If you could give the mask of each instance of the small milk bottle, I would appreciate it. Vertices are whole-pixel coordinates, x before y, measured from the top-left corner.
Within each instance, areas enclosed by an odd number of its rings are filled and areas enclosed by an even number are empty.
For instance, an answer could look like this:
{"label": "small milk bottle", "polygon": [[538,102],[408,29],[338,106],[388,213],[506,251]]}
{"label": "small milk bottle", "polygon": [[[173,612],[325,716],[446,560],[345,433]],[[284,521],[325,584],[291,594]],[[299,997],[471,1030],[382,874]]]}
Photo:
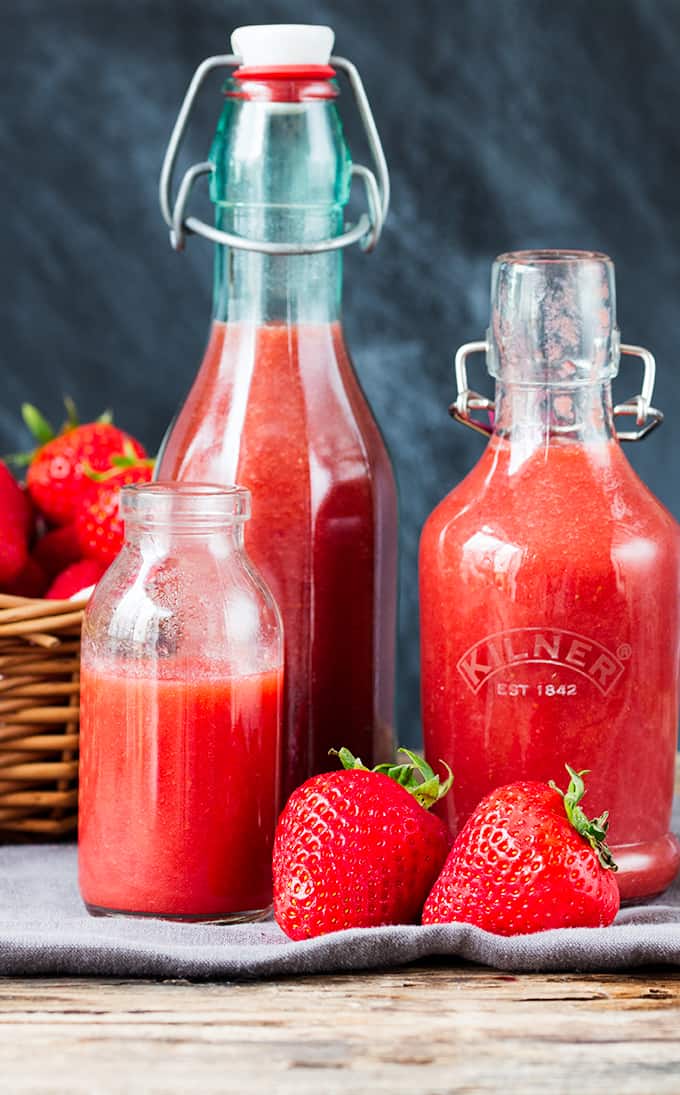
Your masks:
{"label": "small milk bottle", "polygon": [[260,919],[272,904],[271,854],[278,809],[283,644],[280,616],[271,594],[244,551],[243,534],[251,512],[248,490],[208,484],[155,484],[123,487],[121,509],[125,524],[125,545],[95,589],[86,612],[82,637],[79,820],[79,878],[81,894],[92,915],[118,914],[223,922]]}

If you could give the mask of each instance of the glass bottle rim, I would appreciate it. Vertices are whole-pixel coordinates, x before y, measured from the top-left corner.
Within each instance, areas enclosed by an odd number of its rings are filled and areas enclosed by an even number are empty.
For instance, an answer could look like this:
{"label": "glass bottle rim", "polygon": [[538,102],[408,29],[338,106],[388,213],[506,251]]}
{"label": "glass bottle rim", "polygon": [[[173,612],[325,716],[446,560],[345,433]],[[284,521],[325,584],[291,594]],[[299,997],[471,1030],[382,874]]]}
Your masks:
{"label": "glass bottle rim", "polygon": [[245,523],[249,519],[251,510],[251,494],[247,488],[237,485],[223,485],[212,483],[192,482],[157,481],[125,485],[121,491],[121,514],[125,523],[169,525],[178,528],[211,527]]}
{"label": "glass bottle rim", "polygon": [[503,264],[533,266],[562,263],[584,263],[591,262],[613,264],[610,256],[603,252],[595,250],[546,248],[542,249],[528,249],[506,252],[496,256],[495,264]]}
{"label": "glass bottle rim", "polygon": [[571,248],[521,249],[499,255],[493,265],[491,281],[491,320],[487,335],[487,366],[491,375],[504,382],[531,387],[568,389],[607,382],[617,374],[620,350],[620,338],[616,320],[616,295],[614,263],[604,252]]}

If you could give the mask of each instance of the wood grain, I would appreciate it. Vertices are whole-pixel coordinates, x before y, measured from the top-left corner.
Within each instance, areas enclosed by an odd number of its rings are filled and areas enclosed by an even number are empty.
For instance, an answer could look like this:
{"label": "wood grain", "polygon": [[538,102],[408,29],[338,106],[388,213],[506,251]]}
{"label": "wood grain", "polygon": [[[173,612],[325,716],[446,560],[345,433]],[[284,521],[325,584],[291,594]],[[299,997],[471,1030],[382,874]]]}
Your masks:
{"label": "wood grain", "polygon": [[82,1095],[86,1093],[251,1093],[255,1095],[327,1095],[370,1092],[376,1095],[475,1095],[486,1092],[597,1095],[663,1095],[680,1091],[680,974],[652,970],[625,976],[508,975],[461,965],[446,968],[437,965],[366,975],[297,978],[253,984],[208,984],[57,980],[0,980],[0,1070],[3,1091],[17,1095]]}

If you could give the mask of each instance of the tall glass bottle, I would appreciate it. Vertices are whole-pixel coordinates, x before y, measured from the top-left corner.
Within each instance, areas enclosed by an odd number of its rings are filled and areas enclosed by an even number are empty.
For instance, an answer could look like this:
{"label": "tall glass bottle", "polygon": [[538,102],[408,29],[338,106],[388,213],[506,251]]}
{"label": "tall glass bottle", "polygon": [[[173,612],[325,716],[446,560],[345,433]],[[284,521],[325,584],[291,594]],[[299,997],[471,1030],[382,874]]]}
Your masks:
{"label": "tall glass bottle", "polygon": [[[397,505],[393,474],[386,448],[352,367],[341,324],[343,219],[350,188],[351,162],[335,103],[338,91],[328,61],[333,34],[325,28],[241,28],[232,40],[245,62],[226,86],[226,101],[209,158],[216,228],[237,245],[216,245],[213,323],[204,359],[188,397],[166,439],[159,463],[160,478],[242,484],[252,491],[254,520],[246,533],[247,550],[272,589],[283,615],[285,635],[284,788],[287,792],[313,773],[327,768],[329,748],[345,743],[368,763],[388,756],[392,740],[397,546]],[[251,241],[268,245],[268,251],[248,249]]]}
{"label": "tall glass bottle", "polygon": [[[680,847],[669,831],[678,715],[680,532],[674,519],[641,482],[626,459],[618,439],[635,440],[661,417],[651,406],[654,362],[647,350],[620,345],[616,320],[613,264],[605,255],[579,252],[522,252],[499,257],[492,278],[492,318],[486,342],[464,346],[456,359],[460,392],[454,416],[492,435],[475,469],[434,510],[423,531],[420,554],[423,719],[427,755],[446,760],[456,774],[448,821],[457,829],[488,790],[517,779],[561,780],[565,763],[588,771],[588,813],[611,812],[610,842],[619,865],[619,885],[624,899],[662,891],[678,870]],[[646,377],[641,396],[613,409],[611,390],[621,350],[644,358]],[[495,405],[467,389],[465,354],[484,350],[496,384]],[[617,434],[613,414],[635,415],[639,429]],[[472,420],[473,408],[492,418]]]}

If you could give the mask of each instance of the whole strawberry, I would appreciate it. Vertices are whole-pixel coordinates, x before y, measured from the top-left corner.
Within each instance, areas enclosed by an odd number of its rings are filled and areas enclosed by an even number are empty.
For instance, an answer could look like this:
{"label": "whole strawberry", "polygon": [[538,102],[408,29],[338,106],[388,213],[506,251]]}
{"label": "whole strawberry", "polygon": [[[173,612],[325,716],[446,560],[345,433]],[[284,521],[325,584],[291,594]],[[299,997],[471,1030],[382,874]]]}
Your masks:
{"label": "whole strawberry", "polygon": [[5,464],[0,460],[0,588],[14,581],[25,568],[28,558],[28,543],[27,516],[30,506],[21,488]]}
{"label": "whole strawberry", "polygon": [[83,557],[94,560],[108,567],[123,546],[124,528],[119,509],[121,487],[130,484],[150,481],[153,474],[153,461],[145,460],[120,469],[113,474],[103,474],[95,485],[97,489],[95,494],[78,512],[75,522],[75,531]]}
{"label": "whole strawberry", "polygon": [[519,782],[502,787],[483,798],[457,837],[448,858],[426,902],[422,918],[422,923],[467,922],[499,935],[531,933],[553,928],[610,925],[619,910],[619,893],[614,873],[617,869],[606,843],[607,814],[589,821],[579,804],[585,792],[583,776],[567,766],[571,781],[565,795],[551,783]]}
{"label": "whole strawberry", "polygon": [[50,578],[54,578],[68,567],[77,562],[81,559],[82,555],[74,524],[56,528],[49,531],[37,541],[32,552],[32,557]]}
{"label": "whole strawberry", "polygon": [[15,596],[30,598],[40,598],[44,595],[50,580],[47,574],[33,557],[29,556],[24,566],[17,576],[10,582],[3,583],[2,592]]}
{"label": "whole strawberry", "polygon": [[81,507],[96,494],[98,488],[88,472],[103,473],[115,468],[118,462],[142,459],[147,457],[143,446],[133,438],[106,419],[82,425],[72,425],[77,420],[71,404],[67,403],[69,410],[69,420],[60,436],[54,436],[54,431],[36,409],[29,405],[24,405],[23,412],[25,420],[40,443],[29,464],[26,476],[27,489],[35,505],[49,523],[60,526],[72,523]]}
{"label": "whole strawberry", "polygon": [[447,855],[452,840],[443,822],[427,810],[450,789],[451,774],[443,784],[425,761],[404,749],[412,764],[382,765],[370,772],[344,748],[338,754],[345,770],[318,775],[308,780],[292,794],[278,821],[273,852],[274,910],[277,922],[290,938],[298,940],[348,928],[415,922],[421,913],[423,902]]}
{"label": "whole strawberry", "polygon": [[106,571],[106,566],[94,560],[86,559],[69,565],[62,573],[57,576],[45,594],[46,599],[65,600],[73,597],[82,591],[96,584]]}

